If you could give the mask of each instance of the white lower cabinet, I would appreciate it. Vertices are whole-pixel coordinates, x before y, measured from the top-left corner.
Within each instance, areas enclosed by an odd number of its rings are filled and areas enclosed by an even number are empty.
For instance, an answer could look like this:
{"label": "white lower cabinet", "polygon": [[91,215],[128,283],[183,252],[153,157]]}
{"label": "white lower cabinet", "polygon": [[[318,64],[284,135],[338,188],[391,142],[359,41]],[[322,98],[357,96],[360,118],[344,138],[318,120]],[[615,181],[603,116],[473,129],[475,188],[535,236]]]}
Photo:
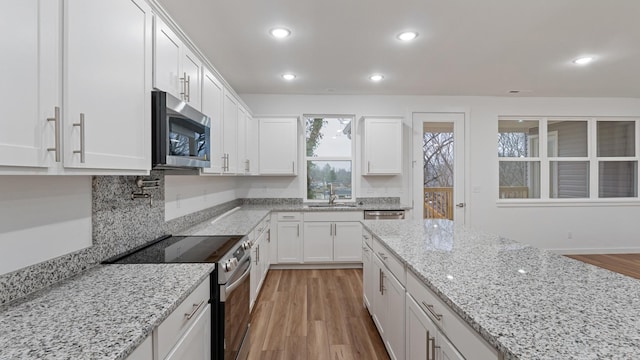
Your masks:
{"label": "white lower cabinet", "polygon": [[148,336],[126,359],[127,360],[153,360],[153,355],[152,336]]}
{"label": "white lower cabinet", "polygon": [[302,213],[277,213],[277,223],[276,227],[277,231],[277,263],[302,263]]}
{"label": "white lower cabinet", "polygon": [[405,331],[405,313],[404,309],[405,305],[405,288],[386,267],[378,256],[373,256],[373,262],[374,276],[377,272],[377,282],[378,286],[373,295],[372,316],[384,343],[391,358],[397,360],[404,359],[405,347],[404,333]]}
{"label": "white lower cabinet", "polygon": [[179,340],[164,360],[209,360],[211,357],[211,305],[207,304],[204,310],[197,317],[191,326]]}
{"label": "white lower cabinet", "polygon": [[362,236],[362,225],[358,222],[335,222],[334,231],[333,254],[333,261],[338,262],[361,262],[362,260],[361,242]]}
{"label": "white lower cabinet", "polygon": [[270,265],[270,241],[269,220],[263,220],[255,231],[256,240],[253,243],[251,251],[252,267],[250,277],[250,309],[252,310],[260,291]]}
{"label": "white lower cabinet", "polygon": [[372,312],[372,301],[374,293],[374,286],[373,253],[370,247],[363,240],[362,247],[363,275],[363,301],[365,306]]}
{"label": "white lower cabinet", "polygon": [[210,359],[211,349],[211,307],[208,303],[210,296],[210,285],[208,277],[154,330],[153,335],[154,360],[168,359],[175,360],[179,359],[190,360],[199,360]]}

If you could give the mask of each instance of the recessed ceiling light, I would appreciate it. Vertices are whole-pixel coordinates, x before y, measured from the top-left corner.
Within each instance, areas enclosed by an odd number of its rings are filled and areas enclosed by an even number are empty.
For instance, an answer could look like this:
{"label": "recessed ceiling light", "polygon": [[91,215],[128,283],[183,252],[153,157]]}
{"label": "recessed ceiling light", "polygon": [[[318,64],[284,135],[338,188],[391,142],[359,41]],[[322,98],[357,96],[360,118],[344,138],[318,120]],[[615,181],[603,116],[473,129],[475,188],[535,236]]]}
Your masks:
{"label": "recessed ceiling light", "polygon": [[274,28],[270,30],[270,33],[273,37],[278,38],[280,39],[285,38],[291,35],[291,31],[289,29],[285,28]]}
{"label": "recessed ceiling light", "polygon": [[384,76],[379,74],[375,74],[370,76],[370,80],[375,81],[373,82],[378,82],[382,80],[384,77]]}
{"label": "recessed ceiling light", "polygon": [[408,32],[403,32],[397,35],[397,37],[399,40],[406,41],[410,41],[414,39],[418,36],[418,33],[417,32],[407,31]]}
{"label": "recessed ceiling light", "polygon": [[287,73],[282,75],[282,78],[289,81],[294,80],[296,77],[296,75],[289,73]]}
{"label": "recessed ceiling light", "polygon": [[573,61],[574,64],[581,65],[586,65],[592,62],[595,59],[592,57],[581,57],[574,60]]}

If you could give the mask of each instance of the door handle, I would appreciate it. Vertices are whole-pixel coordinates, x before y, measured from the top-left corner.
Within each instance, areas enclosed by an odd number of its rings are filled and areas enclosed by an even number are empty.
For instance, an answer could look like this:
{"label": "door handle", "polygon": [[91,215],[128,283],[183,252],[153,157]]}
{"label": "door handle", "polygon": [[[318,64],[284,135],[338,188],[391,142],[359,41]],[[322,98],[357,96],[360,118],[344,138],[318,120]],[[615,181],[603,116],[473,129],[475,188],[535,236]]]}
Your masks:
{"label": "door handle", "polygon": [[456,207],[460,208],[464,208],[465,207],[465,203],[461,202],[461,203],[456,204]]}

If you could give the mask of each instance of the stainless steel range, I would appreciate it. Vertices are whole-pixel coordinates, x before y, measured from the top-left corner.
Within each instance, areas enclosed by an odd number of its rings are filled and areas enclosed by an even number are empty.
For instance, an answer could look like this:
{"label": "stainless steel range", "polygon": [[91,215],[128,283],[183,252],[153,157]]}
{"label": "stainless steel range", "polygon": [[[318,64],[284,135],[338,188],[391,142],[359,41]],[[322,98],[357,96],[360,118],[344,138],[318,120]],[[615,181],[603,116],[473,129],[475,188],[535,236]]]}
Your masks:
{"label": "stainless steel range", "polygon": [[251,262],[249,249],[251,245],[244,236],[164,236],[144,246],[109,259],[105,263],[131,264],[146,263],[216,263],[215,269],[210,278],[211,286],[210,302],[212,309],[212,322],[211,356],[213,360],[243,360],[247,358],[250,345],[249,305],[250,297],[250,278]]}

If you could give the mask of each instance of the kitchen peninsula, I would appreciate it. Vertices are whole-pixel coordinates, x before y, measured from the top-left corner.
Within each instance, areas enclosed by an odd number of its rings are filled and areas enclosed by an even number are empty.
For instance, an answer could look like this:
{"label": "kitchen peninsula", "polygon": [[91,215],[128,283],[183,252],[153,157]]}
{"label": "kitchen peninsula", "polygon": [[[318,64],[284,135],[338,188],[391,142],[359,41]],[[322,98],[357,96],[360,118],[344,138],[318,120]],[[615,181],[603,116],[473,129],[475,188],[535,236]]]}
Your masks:
{"label": "kitchen peninsula", "polygon": [[447,220],[363,221],[364,227],[406,266],[407,285],[410,278],[418,278],[467,324],[477,331],[485,341],[499,351],[507,359],[634,359],[640,355],[640,297],[640,284],[638,280],[523,244],[496,236],[457,226]]}

